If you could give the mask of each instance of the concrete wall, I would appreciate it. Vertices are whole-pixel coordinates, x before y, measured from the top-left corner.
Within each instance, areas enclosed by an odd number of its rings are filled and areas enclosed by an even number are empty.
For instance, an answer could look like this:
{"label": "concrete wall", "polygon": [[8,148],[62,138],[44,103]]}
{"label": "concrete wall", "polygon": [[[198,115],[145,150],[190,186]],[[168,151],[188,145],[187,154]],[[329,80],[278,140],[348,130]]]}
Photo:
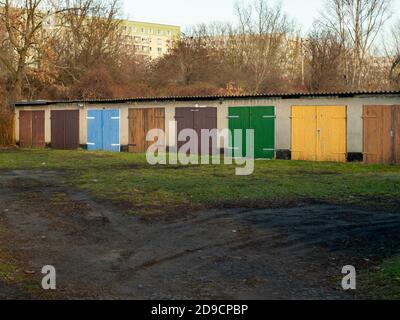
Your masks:
{"label": "concrete wall", "polygon": [[[40,106],[17,108],[17,120],[19,115],[19,110],[45,110],[45,135],[46,143],[51,143],[51,129],[50,120],[51,110],[69,109],[70,110],[80,110],[80,144],[84,145],[87,141],[87,110],[92,109],[120,109],[121,145],[128,145],[128,112],[129,108],[165,108],[166,125],[165,125],[167,136],[169,135],[169,122],[174,120],[175,112],[175,108],[188,107],[216,107],[218,110],[218,129],[224,129],[228,127],[228,107],[255,106],[276,106],[276,148],[279,150],[291,150],[291,106],[347,106],[347,150],[351,153],[359,153],[363,152],[363,121],[362,117],[363,105],[400,105],[400,96],[394,96],[386,95],[376,96],[367,95],[347,98],[337,98],[333,97],[329,98],[271,99],[225,99],[218,101],[163,102],[149,102],[114,104],[85,104],[80,108],[77,103],[52,105],[42,107]],[[17,142],[19,139],[19,121],[17,121]]]}

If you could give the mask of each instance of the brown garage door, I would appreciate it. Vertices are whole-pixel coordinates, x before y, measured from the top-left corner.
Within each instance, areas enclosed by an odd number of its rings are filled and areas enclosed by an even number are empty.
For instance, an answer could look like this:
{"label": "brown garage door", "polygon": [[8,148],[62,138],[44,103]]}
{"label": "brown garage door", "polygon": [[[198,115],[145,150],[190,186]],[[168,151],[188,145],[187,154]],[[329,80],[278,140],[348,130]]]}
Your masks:
{"label": "brown garage door", "polygon": [[19,116],[19,140],[21,148],[41,148],[45,147],[45,111],[20,111]]}
{"label": "brown garage door", "polygon": [[400,106],[396,106],[394,107],[395,125],[395,130],[394,128],[395,133],[394,142],[395,162],[398,164],[400,164]]}
{"label": "brown garage door", "polygon": [[79,148],[79,110],[74,110],[70,111],[64,110],[58,110],[56,111],[51,111],[51,144],[52,148],[57,149],[75,149]]}
{"label": "brown garage door", "polygon": [[400,163],[399,148],[400,131],[399,119],[399,106],[364,106],[363,116],[364,122],[364,161],[367,163],[380,163],[385,164]]}
{"label": "brown garage door", "polygon": [[148,108],[146,109],[129,109],[129,128],[128,151],[134,153],[142,153],[146,152],[148,148],[154,142],[150,141],[151,142],[146,141],[146,137],[148,132],[153,129],[158,129],[165,130],[165,108]]}
{"label": "brown garage door", "polygon": [[[199,139],[198,144],[198,154],[205,154],[205,149],[202,153],[202,147],[201,130],[206,129],[210,130],[217,129],[217,108],[176,108],[175,117],[177,124],[177,131],[178,137],[182,130],[188,129],[192,129],[196,132]],[[216,142],[215,135],[209,138],[209,147],[210,145],[209,154],[217,154],[217,149],[216,145],[213,145],[213,137]],[[188,137],[185,141],[178,141],[178,151],[182,145],[186,144],[189,139]]]}

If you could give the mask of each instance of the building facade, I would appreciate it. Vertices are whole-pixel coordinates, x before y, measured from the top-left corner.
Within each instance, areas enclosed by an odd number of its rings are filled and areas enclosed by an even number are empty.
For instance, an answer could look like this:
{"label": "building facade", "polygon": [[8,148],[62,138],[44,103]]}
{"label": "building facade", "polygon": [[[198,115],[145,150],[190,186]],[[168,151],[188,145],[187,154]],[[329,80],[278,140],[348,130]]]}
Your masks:
{"label": "building facade", "polygon": [[180,39],[181,29],[179,26],[159,24],[142,22],[123,20],[120,27],[123,36],[127,45],[135,50],[136,54],[153,59],[159,58],[166,54],[172,45],[174,41]]}

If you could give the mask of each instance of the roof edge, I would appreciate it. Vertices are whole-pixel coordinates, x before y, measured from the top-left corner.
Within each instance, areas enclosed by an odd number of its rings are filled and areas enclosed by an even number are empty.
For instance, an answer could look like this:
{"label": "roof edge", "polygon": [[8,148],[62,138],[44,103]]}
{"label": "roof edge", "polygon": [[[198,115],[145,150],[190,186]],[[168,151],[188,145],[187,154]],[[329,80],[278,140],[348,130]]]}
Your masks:
{"label": "roof edge", "polygon": [[43,106],[59,104],[69,104],[73,103],[88,104],[128,103],[133,102],[146,102],[195,101],[210,101],[232,99],[260,99],[265,98],[274,99],[293,99],[305,97],[322,97],[335,96],[343,98],[364,95],[369,95],[373,96],[378,95],[400,95],[400,91],[350,91],[346,92],[325,92],[303,93],[275,93],[253,94],[225,95],[186,96],[171,96],[149,97],[126,98],[116,99],[110,99],[66,100],[47,100],[25,101],[20,101],[16,103],[16,107],[37,106]]}

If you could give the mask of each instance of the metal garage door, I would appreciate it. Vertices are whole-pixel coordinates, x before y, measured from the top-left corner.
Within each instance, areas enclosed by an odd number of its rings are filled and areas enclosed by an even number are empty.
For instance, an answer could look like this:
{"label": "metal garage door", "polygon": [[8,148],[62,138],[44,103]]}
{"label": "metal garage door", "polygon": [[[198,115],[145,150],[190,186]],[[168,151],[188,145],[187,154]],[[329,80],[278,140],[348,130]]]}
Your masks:
{"label": "metal garage door", "polygon": [[[210,132],[211,134],[209,138],[209,150],[202,150],[202,130],[217,130],[217,108],[203,107],[199,108],[176,108],[175,115],[175,119],[177,122],[177,133],[178,137],[181,132],[186,129],[192,129],[196,132],[198,139],[198,155],[205,155],[207,154],[214,155],[218,153],[217,144],[216,146],[217,136],[216,132]],[[177,145],[179,150],[185,144],[190,140],[187,137],[186,141],[178,141]],[[205,140],[203,145],[206,145]]]}
{"label": "metal garage door", "polygon": [[101,150],[113,152],[120,152],[120,111],[117,109],[113,110],[88,110],[87,121],[87,146],[88,150]]}
{"label": "metal garage door", "polygon": [[367,163],[378,163],[387,164],[400,163],[400,106],[389,106],[364,106],[363,112],[364,134],[364,161]]}
{"label": "metal garage door", "polygon": [[19,140],[21,148],[41,148],[45,147],[45,111],[20,111],[19,116]]}
{"label": "metal garage door", "polygon": [[[230,142],[230,147],[232,150],[236,150],[236,154],[240,154],[240,156],[246,156],[247,149],[246,132],[247,129],[254,129],[254,157],[260,159],[271,159],[275,158],[275,107],[231,107],[229,110],[229,128],[232,134],[232,138]],[[242,142],[236,142],[235,133],[234,135],[235,130],[242,130]]]}
{"label": "metal garage door", "polygon": [[165,108],[148,108],[146,109],[129,109],[129,138],[128,145],[129,143],[128,151],[134,153],[145,153],[150,145],[154,143],[153,141],[146,141],[147,134],[150,130],[155,129],[165,130]]}
{"label": "metal garage door", "polygon": [[292,160],[322,161],[345,162],[347,151],[347,112],[345,106],[294,106],[292,109]]}
{"label": "metal garage door", "polygon": [[51,113],[51,147],[55,149],[75,149],[79,148],[79,110],[60,110],[54,111],[54,109]]}

